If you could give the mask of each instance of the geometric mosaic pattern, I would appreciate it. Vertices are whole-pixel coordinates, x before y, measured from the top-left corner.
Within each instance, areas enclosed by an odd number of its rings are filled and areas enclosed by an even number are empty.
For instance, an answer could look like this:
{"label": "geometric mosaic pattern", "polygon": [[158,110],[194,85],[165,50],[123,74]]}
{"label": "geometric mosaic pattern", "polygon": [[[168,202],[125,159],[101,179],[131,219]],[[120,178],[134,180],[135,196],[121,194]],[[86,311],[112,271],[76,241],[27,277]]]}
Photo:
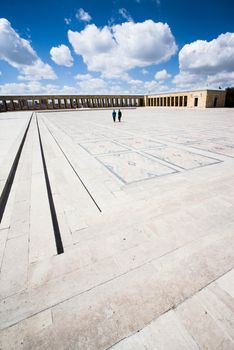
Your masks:
{"label": "geometric mosaic pattern", "polygon": [[219,154],[231,157],[234,157],[234,147],[218,143],[208,142],[200,142],[202,143],[198,143],[191,145],[191,147]]}
{"label": "geometric mosaic pattern", "polygon": [[213,164],[220,162],[219,160],[201,155],[197,154],[184,150],[172,147],[163,147],[165,148],[160,148],[144,151],[148,154],[165,161],[171,164],[175,165],[184,169],[191,169],[200,167]]}
{"label": "geometric mosaic pattern", "polygon": [[93,155],[106,154],[115,152],[119,152],[128,150],[128,149],[115,143],[111,141],[105,140],[101,140],[103,141],[95,141],[85,142],[79,143],[80,145],[81,146],[91,154]]}
{"label": "geometric mosaic pattern", "polygon": [[140,137],[134,137],[136,138],[131,138],[115,140],[122,144],[136,149],[149,149],[157,147],[163,146],[163,144],[159,142],[154,141]]}
{"label": "geometric mosaic pattern", "polygon": [[148,179],[160,176],[177,172],[176,170],[168,166],[163,165],[159,161],[151,159],[136,152],[125,152],[116,154],[101,156],[97,158],[103,164],[114,174],[125,183],[130,183],[134,182]]}

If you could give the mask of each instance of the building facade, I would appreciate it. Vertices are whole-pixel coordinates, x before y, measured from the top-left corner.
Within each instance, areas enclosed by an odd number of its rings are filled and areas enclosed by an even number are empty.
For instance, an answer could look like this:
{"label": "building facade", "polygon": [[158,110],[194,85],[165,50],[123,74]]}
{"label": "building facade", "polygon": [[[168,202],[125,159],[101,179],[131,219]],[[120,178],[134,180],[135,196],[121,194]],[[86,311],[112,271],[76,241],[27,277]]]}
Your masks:
{"label": "building facade", "polygon": [[226,91],[220,90],[200,90],[198,91],[190,91],[170,93],[164,93],[149,95],[98,95],[63,95],[43,96],[39,95],[29,96],[0,96],[0,112],[20,110],[37,110],[60,109],[92,108],[111,108],[134,107],[142,107],[146,106],[153,107],[175,107],[200,108],[225,107],[225,101]]}
{"label": "building facade", "polygon": [[162,107],[178,107],[197,108],[195,107],[202,108],[206,108],[225,107],[225,103],[226,91],[220,90],[200,90],[198,91],[189,91],[170,93],[164,93],[156,94],[145,96],[145,106]]}

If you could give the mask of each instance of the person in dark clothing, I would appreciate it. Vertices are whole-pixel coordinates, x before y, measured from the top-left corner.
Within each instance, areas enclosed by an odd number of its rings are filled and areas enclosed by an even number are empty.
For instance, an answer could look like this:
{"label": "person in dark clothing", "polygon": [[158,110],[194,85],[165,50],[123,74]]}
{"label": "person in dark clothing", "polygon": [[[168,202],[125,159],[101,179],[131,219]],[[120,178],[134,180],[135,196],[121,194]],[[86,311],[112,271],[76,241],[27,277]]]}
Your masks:
{"label": "person in dark clothing", "polygon": [[115,123],[116,117],[116,111],[114,109],[112,113],[113,120]]}
{"label": "person in dark clothing", "polygon": [[122,113],[120,109],[119,108],[118,115],[118,119],[120,123],[121,121]]}

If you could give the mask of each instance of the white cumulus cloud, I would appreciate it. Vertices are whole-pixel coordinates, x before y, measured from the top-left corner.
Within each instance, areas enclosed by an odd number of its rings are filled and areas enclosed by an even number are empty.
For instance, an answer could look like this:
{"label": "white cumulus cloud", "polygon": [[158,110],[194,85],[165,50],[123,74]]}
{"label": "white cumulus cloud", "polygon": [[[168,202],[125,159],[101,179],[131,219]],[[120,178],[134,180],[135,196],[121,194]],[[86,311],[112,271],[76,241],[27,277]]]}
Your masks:
{"label": "white cumulus cloud", "polygon": [[37,54],[31,46],[28,40],[21,38],[18,34],[12,27],[10,22],[4,18],[0,18],[0,59],[5,61],[12,66],[20,71],[19,79],[31,80],[50,79],[55,79],[57,78],[51,66],[43,62],[37,55]]}
{"label": "white cumulus cloud", "polygon": [[172,76],[166,71],[168,70],[164,69],[163,70],[156,72],[155,77],[156,80],[165,80],[170,78]]}
{"label": "white cumulus cloud", "polygon": [[225,33],[210,41],[198,40],[184,46],[179,53],[179,57],[180,73],[172,80],[179,88],[204,87],[212,87],[216,88],[221,85],[223,87],[233,84],[234,66],[234,33]]}
{"label": "white cumulus cloud", "polygon": [[78,74],[75,76],[75,80],[76,79],[80,81],[89,80],[87,79],[92,79],[92,76],[89,74]]}
{"label": "white cumulus cloud", "polygon": [[57,78],[53,70],[50,65],[43,62],[39,59],[32,65],[26,66],[25,66],[19,69],[21,74],[18,77],[19,80],[40,80],[45,79],[52,80],[57,79]]}
{"label": "white cumulus cloud", "polygon": [[181,72],[175,76],[173,80],[173,83],[180,89],[188,89],[186,90],[193,89],[206,88],[205,84],[205,80],[203,76],[202,75],[198,75],[187,72]]}
{"label": "white cumulus cloud", "polygon": [[68,30],[68,38],[76,53],[82,56],[84,62],[90,71],[100,72],[103,77],[117,77],[121,78],[129,70],[138,67],[145,67],[152,64],[156,64],[167,60],[176,53],[177,49],[176,43],[169,26],[160,22],[156,23],[151,20],[147,20],[141,23],[126,22],[121,24],[99,28],[94,24],[86,26],[84,30],[77,32]]}
{"label": "white cumulus cloud", "polygon": [[144,86],[144,90],[143,93],[151,93],[164,92],[168,91],[169,87],[166,85],[161,84],[161,83],[154,80],[150,81],[146,81],[143,86]]}
{"label": "white cumulus cloud", "polygon": [[57,47],[52,47],[50,51],[51,57],[51,58],[56,64],[68,67],[71,67],[73,64],[73,59],[70,49],[65,45],[63,44]]}
{"label": "white cumulus cloud", "polygon": [[89,74],[77,74],[75,77],[76,80],[78,80],[77,84],[81,93],[97,94],[97,90],[99,94],[102,93],[106,93],[106,92],[108,88],[107,82],[103,79],[94,77]]}
{"label": "white cumulus cloud", "polygon": [[88,12],[87,12],[82,8],[81,8],[77,11],[76,16],[76,18],[82,21],[86,22],[90,22],[92,18]]}
{"label": "white cumulus cloud", "polygon": [[130,79],[128,83],[133,86],[137,86],[142,85],[143,82],[141,80],[137,80],[131,79],[131,81]]}
{"label": "white cumulus cloud", "polygon": [[28,81],[30,82],[14,83],[8,83],[1,85],[0,86],[0,96],[1,94],[8,95],[31,95],[29,94],[36,95],[41,95],[46,94],[44,95],[53,94],[78,94],[78,88],[69,86],[62,86],[51,84],[42,84],[41,82],[37,81]]}

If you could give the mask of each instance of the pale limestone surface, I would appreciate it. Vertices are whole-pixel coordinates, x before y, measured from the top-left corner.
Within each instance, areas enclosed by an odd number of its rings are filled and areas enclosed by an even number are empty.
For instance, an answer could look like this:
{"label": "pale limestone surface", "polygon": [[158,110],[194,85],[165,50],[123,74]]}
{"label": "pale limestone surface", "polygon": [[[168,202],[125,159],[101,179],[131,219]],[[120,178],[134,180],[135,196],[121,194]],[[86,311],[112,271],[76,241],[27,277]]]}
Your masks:
{"label": "pale limestone surface", "polygon": [[[36,118],[34,114],[23,149],[0,229],[0,349],[101,349],[125,350],[162,349],[234,349],[234,343],[234,236],[234,181],[234,118],[233,111],[228,109],[194,110],[148,108],[123,110],[123,122],[113,124],[110,110],[95,110],[37,113],[37,117],[55,209],[64,250],[63,255],[57,253],[39,141]],[[1,153],[0,181],[3,187],[31,114],[26,112],[0,114],[0,131],[3,124],[5,131],[0,133]]]}

